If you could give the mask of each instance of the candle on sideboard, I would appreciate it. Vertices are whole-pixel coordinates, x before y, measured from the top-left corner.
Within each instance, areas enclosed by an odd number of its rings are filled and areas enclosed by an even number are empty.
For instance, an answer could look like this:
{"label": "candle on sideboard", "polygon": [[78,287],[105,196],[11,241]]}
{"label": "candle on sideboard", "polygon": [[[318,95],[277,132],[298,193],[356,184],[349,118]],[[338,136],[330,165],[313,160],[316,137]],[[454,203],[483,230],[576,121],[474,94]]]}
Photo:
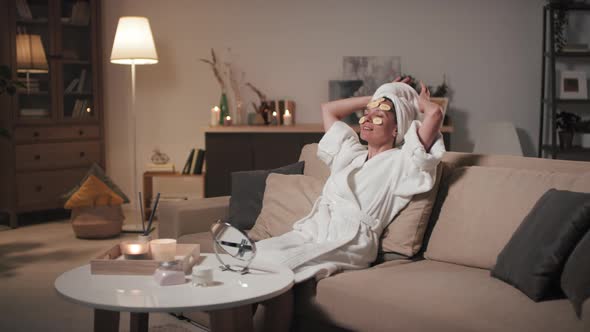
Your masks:
{"label": "candle on sideboard", "polygon": [[230,126],[232,125],[232,121],[231,116],[230,117],[229,115],[224,118],[224,126]]}
{"label": "candle on sideboard", "polygon": [[289,126],[293,125],[292,116],[290,113],[290,112],[287,108],[283,116],[283,125],[288,126]]}
{"label": "candle on sideboard", "polygon": [[213,127],[218,126],[220,121],[220,109],[218,106],[214,106],[211,110],[211,116],[210,125]]}
{"label": "candle on sideboard", "polygon": [[275,111],[273,111],[272,114],[271,125],[280,125],[280,123],[277,112]]}

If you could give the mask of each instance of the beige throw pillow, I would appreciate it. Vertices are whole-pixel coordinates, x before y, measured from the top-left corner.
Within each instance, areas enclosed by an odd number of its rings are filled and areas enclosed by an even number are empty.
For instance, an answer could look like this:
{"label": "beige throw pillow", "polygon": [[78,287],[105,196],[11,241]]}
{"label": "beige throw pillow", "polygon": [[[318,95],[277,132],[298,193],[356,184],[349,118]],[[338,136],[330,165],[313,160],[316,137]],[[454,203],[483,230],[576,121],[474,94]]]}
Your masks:
{"label": "beige throw pillow", "polygon": [[291,230],[294,223],[307,215],[311,210],[315,201],[320,195],[324,185],[323,181],[310,176],[300,175],[287,175],[271,173],[266,180],[266,188],[264,193],[262,210],[257,219],[254,226],[248,233],[251,238],[256,241],[281,235]]}
{"label": "beige throw pillow", "polygon": [[414,255],[421,249],[426,228],[437,196],[442,170],[443,164],[439,163],[436,174],[436,180],[433,187],[430,191],[414,196],[410,202],[394,219],[384,231],[381,238],[380,252],[385,253],[398,253],[410,257]]}

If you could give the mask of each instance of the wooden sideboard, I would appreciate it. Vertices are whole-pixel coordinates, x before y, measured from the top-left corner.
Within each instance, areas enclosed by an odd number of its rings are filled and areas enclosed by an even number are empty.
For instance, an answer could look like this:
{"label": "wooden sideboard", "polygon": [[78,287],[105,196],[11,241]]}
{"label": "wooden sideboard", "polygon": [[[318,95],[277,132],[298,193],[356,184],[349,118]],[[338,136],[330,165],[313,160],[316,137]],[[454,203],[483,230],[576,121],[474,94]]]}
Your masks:
{"label": "wooden sideboard", "polygon": [[[231,173],[237,171],[277,168],[298,161],[302,147],[307,144],[319,142],[324,133],[323,125],[319,124],[310,124],[287,127],[283,126],[247,126],[215,127],[205,128],[206,167],[205,186],[205,197],[225,196],[231,193]],[[453,128],[445,125],[442,130],[446,148],[450,150],[450,138]]]}

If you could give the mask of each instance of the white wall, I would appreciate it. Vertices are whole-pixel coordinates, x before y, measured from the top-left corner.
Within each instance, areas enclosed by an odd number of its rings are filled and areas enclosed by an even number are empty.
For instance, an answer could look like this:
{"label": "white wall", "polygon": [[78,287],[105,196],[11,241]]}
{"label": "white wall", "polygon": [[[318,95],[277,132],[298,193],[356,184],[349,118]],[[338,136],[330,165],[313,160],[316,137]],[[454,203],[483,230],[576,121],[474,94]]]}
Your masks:
{"label": "white wall", "polygon": [[108,173],[130,193],[131,172],[126,115],[130,100],[130,69],[126,66],[110,64],[109,59],[118,17],[126,15],[148,16],[151,24],[160,60],[157,65],[139,67],[137,71],[138,149],[138,164],[141,170],[156,146],[169,154],[176,166],[181,168],[191,147],[204,147],[202,128],[208,124],[210,107],[218,102],[220,91],[209,67],[197,60],[209,56],[210,47],[220,51],[231,46],[236,61],[246,73],[247,80],[253,82],[271,97],[291,97],[297,102],[298,123],[320,123],[319,104],[328,99],[328,80],[341,78],[343,55],[397,55],[402,57],[402,70],[436,86],[445,74],[453,91],[449,114],[456,125],[452,140],[453,151],[472,151],[475,134],[487,121],[509,121],[522,129],[525,154],[532,155],[536,152],[541,72],[542,0],[496,0],[415,0],[411,1],[375,0],[290,0],[218,0],[214,1],[180,0],[111,0],[103,2],[103,31],[107,160]]}

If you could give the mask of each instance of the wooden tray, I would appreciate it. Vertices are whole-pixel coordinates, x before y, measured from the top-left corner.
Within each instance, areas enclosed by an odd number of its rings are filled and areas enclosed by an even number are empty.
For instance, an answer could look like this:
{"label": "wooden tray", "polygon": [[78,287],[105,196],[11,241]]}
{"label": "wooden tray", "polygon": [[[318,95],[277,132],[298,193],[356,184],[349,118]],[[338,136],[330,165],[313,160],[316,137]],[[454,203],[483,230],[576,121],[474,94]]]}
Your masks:
{"label": "wooden tray", "polygon": [[[122,256],[119,244],[116,245],[94,259],[90,261],[91,274],[98,275],[152,275],[162,262],[154,260],[125,260]],[[199,245],[197,244],[176,244],[176,256],[184,256],[190,253]]]}

